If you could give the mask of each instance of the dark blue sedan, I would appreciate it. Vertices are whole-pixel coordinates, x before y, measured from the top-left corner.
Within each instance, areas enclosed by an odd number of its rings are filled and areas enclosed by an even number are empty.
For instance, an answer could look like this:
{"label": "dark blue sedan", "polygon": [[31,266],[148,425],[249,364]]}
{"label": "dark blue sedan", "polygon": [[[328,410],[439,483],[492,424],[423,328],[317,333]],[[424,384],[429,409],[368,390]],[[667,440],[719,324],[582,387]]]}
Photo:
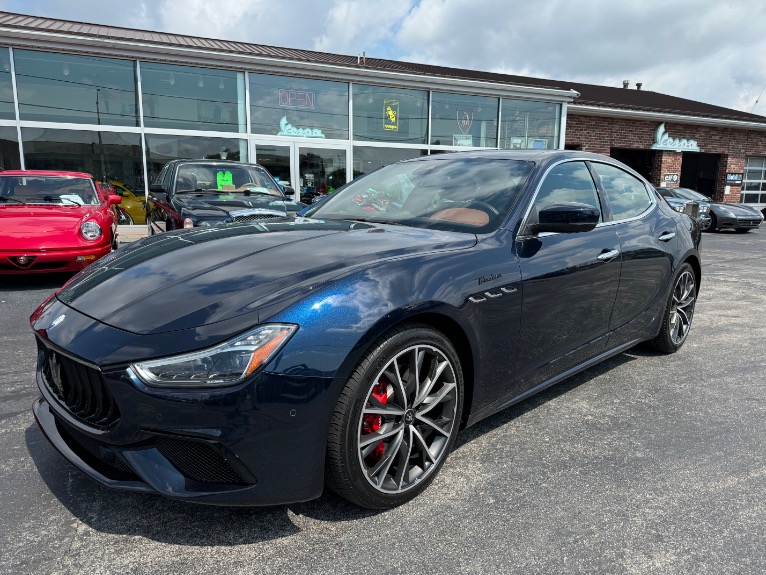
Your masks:
{"label": "dark blue sedan", "polygon": [[345,498],[368,508],[389,508],[412,499],[431,483],[449,453],[459,430],[642,341],[667,354],[677,351],[688,337],[701,277],[698,226],[690,217],[671,209],[637,173],[608,157],[575,151],[492,151],[446,154],[393,164],[354,181],[294,221],[241,223],[168,232],[123,248],[78,274],[30,317],[37,341],[39,399],[33,407],[37,421],[52,444],[73,464],[102,485],[198,502],[233,505],[277,504],[318,498],[326,484]]}

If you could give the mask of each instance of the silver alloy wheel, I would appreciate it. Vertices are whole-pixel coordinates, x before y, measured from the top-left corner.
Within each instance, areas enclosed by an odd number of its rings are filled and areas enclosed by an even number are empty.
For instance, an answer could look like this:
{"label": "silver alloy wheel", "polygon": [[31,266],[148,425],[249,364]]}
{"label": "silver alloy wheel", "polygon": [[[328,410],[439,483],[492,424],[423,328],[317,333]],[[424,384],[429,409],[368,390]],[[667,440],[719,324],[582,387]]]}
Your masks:
{"label": "silver alloy wheel", "polygon": [[400,352],[390,360],[374,379],[369,389],[358,425],[357,446],[359,461],[367,481],[376,489],[385,493],[399,493],[409,490],[429,475],[444,456],[456,422],[458,391],[454,367],[442,351],[430,345],[414,345]]}
{"label": "silver alloy wheel", "polygon": [[693,274],[687,270],[682,273],[677,280],[673,293],[671,305],[669,326],[670,330],[670,337],[672,341],[676,346],[680,346],[687,337],[692,321],[696,299],[695,286],[695,282]]}

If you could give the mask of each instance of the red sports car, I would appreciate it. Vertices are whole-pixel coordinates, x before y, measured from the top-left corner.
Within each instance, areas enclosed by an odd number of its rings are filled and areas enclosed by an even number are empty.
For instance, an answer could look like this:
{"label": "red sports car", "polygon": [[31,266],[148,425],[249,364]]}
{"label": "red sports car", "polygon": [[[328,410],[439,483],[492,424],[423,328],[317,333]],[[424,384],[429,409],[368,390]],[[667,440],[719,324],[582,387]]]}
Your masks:
{"label": "red sports car", "polygon": [[77,271],[112,251],[117,245],[117,230],[115,216],[110,206],[121,203],[121,198],[100,188],[91,175],[77,172],[15,170],[0,172],[0,274],[60,272]]}

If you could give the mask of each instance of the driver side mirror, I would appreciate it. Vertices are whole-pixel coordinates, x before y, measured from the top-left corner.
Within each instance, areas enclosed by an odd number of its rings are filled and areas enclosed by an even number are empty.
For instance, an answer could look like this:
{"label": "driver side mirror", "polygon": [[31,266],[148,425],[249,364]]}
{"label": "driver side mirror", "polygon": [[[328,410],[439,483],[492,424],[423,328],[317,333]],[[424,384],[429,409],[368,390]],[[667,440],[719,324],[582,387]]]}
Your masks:
{"label": "driver side mirror", "polygon": [[112,205],[121,204],[122,200],[122,199],[119,195],[113,194],[109,194],[107,197],[107,203],[108,205]]}
{"label": "driver side mirror", "polygon": [[295,194],[295,189],[288,185],[280,185],[285,196],[290,197],[288,198],[293,198]]}
{"label": "driver side mirror", "polygon": [[544,232],[569,233],[576,233],[589,231],[595,228],[599,221],[600,213],[598,209],[591,205],[572,202],[559,202],[561,203],[550,204],[538,212],[538,222],[530,227],[532,232],[536,234]]}

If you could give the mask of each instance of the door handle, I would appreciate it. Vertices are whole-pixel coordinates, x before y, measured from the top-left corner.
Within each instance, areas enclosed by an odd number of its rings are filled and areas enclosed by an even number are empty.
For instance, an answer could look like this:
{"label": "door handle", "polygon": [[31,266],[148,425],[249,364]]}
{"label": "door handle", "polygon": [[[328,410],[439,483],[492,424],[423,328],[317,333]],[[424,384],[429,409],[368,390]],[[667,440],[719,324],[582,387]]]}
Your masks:
{"label": "door handle", "polygon": [[600,254],[597,258],[599,261],[606,262],[610,261],[617,257],[620,253],[620,250],[612,249],[614,250],[605,251]]}
{"label": "door handle", "polygon": [[659,241],[667,242],[668,241],[674,238],[675,238],[676,234],[675,232],[666,232],[659,236]]}

